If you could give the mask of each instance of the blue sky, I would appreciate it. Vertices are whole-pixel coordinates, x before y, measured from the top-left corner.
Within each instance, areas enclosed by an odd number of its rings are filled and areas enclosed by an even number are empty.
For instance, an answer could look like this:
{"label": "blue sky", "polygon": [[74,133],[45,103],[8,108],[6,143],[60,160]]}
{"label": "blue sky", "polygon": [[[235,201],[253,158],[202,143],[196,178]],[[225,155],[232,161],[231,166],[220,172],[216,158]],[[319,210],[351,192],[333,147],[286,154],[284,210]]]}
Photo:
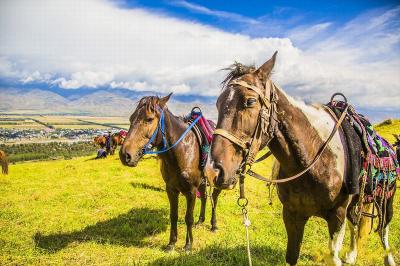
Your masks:
{"label": "blue sky", "polygon": [[[237,0],[231,1],[225,1],[221,0],[213,1],[188,1],[184,0],[166,1],[122,1],[120,3],[122,7],[131,8],[139,7],[152,10],[155,12],[164,12],[172,16],[192,20],[211,25],[222,29],[226,31],[243,33],[259,37],[286,37],[287,31],[299,25],[311,25],[330,22],[334,28],[343,26],[347,22],[362,13],[377,9],[388,9],[393,8],[399,5],[399,1],[389,0],[359,0],[347,1],[343,0],[331,1],[320,1],[316,0],[300,1],[286,0],[288,1],[262,1],[258,0],[242,1]],[[264,24],[265,30],[260,30],[255,32],[249,28],[257,24]],[[268,24],[273,24],[269,27],[268,28]]]}
{"label": "blue sky", "polygon": [[181,95],[217,96],[224,73],[220,70],[236,60],[246,63],[262,64],[278,49],[278,59],[273,79],[289,93],[296,98],[308,101],[325,102],[333,92],[340,91],[351,97],[353,103],[361,108],[383,109],[394,114],[400,113],[400,74],[400,3],[396,1],[209,1],[176,0],[172,1],[80,0],[40,1],[19,0],[15,1],[0,1],[0,87],[81,89],[116,88],[163,93],[174,92]]}

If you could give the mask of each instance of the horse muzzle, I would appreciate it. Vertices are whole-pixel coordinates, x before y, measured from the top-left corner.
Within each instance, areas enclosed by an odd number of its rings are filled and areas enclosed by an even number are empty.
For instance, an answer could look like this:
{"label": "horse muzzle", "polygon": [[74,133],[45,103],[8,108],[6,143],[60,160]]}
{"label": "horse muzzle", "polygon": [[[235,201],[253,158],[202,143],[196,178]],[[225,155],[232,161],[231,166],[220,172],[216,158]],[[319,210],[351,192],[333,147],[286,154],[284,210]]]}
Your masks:
{"label": "horse muzzle", "polygon": [[120,158],[121,161],[123,165],[131,167],[136,167],[139,161],[143,156],[144,154],[142,150],[132,155],[131,153],[127,151],[123,151],[123,149],[121,149],[119,154]]}
{"label": "horse muzzle", "polygon": [[213,168],[213,173],[214,177],[213,179],[213,183],[216,188],[229,190],[234,188],[237,182],[235,175],[231,176],[227,175],[226,172],[222,166],[222,165],[214,163]]}

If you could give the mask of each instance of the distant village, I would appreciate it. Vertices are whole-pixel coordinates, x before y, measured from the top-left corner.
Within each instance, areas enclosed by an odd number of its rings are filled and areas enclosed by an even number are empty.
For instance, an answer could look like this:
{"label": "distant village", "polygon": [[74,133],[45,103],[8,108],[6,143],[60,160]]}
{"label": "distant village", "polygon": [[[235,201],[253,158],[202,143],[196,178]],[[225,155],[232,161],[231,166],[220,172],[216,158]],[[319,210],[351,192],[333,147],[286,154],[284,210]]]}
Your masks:
{"label": "distant village", "polygon": [[[84,141],[93,139],[93,137],[98,135],[102,135],[109,131],[108,129],[53,129],[49,128],[41,129],[22,129],[4,128],[0,128],[0,142],[3,143],[30,142],[34,141],[37,142],[44,141],[42,142],[59,140],[74,141]],[[109,129],[113,132],[117,131]]]}

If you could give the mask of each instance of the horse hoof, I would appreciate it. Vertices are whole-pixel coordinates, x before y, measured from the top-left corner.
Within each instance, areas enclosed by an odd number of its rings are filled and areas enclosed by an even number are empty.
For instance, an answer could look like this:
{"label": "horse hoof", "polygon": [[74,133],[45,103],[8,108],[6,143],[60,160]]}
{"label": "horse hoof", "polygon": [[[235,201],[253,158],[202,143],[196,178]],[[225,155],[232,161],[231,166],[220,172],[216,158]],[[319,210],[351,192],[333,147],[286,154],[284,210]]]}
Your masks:
{"label": "horse hoof", "polygon": [[165,252],[168,253],[172,252],[174,249],[174,245],[172,244],[168,244],[166,248],[165,247]]}
{"label": "horse hoof", "polygon": [[218,227],[215,225],[214,224],[211,228],[211,232],[217,232],[218,231]]}
{"label": "horse hoof", "polygon": [[344,261],[347,264],[354,265],[356,262],[356,254],[352,252],[348,253],[346,253],[346,257]]}
{"label": "horse hoof", "polygon": [[199,225],[203,224],[204,220],[205,219],[202,219],[198,218],[200,219],[196,222],[195,227],[199,226]]}
{"label": "horse hoof", "polygon": [[184,249],[187,255],[188,254],[189,254],[191,250],[191,245],[190,244],[186,244],[184,248]]}
{"label": "horse hoof", "polygon": [[333,266],[340,266],[342,265],[342,261],[337,257],[333,257],[330,255],[328,255],[325,260],[326,261],[326,265]]}
{"label": "horse hoof", "polygon": [[396,264],[393,257],[391,253],[387,255],[384,258],[384,265],[387,266],[395,266]]}

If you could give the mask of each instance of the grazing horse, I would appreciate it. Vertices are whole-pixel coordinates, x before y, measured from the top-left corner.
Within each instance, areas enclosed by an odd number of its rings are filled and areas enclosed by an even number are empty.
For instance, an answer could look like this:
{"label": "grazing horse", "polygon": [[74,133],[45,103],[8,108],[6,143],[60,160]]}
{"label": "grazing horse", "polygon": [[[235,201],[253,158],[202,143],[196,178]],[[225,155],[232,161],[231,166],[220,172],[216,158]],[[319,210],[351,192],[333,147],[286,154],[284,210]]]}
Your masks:
{"label": "grazing horse", "polygon": [[111,139],[112,137],[111,144],[112,142],[110,152],[111,156],[112,155],[114,154],[116,149],[117,149],[117,146],[122,146],[124,141],[124,137],[122,136],[120,132],[112,134]]}
{"label": "grazing horse", "polygon": [[0,163],[2,167],[2,173],[4,174],[8,174],[8,160],[4,151],[0,150]]}
{"label": "grazing horse", "polygon": [[105,136],[98,136],[94,137],[94,143],[95,145],[99,145],[102,149],[103,148],[106,146],[106,140]]}
{"label": "grazing horse", "polygon": [[[178,202],[178,196],[180,192],[185,196],[187,204],[185,220],[187,228],[185,251],[190,251],[193,240],[192,232],[193,220],[193,214],[196,198],[196,194],[197,188],[201,195],[201,209],[198,223],[202,223],[205,218],[205,209],[207,197],[206,192],[206,185],[203,171],[200,166],[200,146],[197,138],[195,134],[192,130],[187,131],[188,125],[182,118],[174,116],[168,109],[166,104],[171,94],[162,98],[152,96],[141,98],[136,109],[130,118],[130,127],[120,152],[120,158],[122,163],[127,166],[135,167],[142,156],[149,146],[158,148],[158,155],[161,160],[160,168],[162,176],[166,184],[166,190],[170,205],[170,220],[171,226],[169,243],[165,251],[170,251],[174,249],[177,238]],[[212,194],[213,203],[211,225],[211,231],[217,230],[215,209],[217,202],[217,198],[221,191],[215,188]],[[161,149],[166,149],[166,144],[171,145],[176,145],[175,147],[169,146],[168,150],[160,153]]]}
{"label": "grazing horse", "polygon": [[[270,76],[275,63],[276,53],[258,69],[250,70],[239,75],[228,76],[224,83],[224,88],[217,100],[218,120],[211,151],[212,163],[214,171],[214,185],[221,189],[232,189],[237,183],[237,172],[244,171],[246,162],[250,155],[254,156],[261,149],[267,146],[280,164],[276,182],[300,173],[299,178],[277,184],[279,198],[283,205],[283,218],[287,234],[286,262],[291,265],[295,265],[298,259],[306,222],[313,215],[327,220],[329,232],[329,254],[326,259],[329,265],[341,265],[342,263],[338,256],[344,236],[347,216],[351,222],[351,251],[347,254],[346,263],[355,263],[357,252],[357,233],[361,232],[363,221],[372,220],[363,216],[359,231],[346,211],[355,205],[354,197],[348,194],[345,187],[346,147],[342,139],[342,131],[333,131],[337,120],[321,106],[310,106],[293,99],[271,81]],[[394,261],[389,248],[388,234],[389,230],[388,224],[392,218],[393,208],[391,200],[386,208],[388,208],[382,241],[385,252],[385,264],[394,265]],[[325,150],[319,151],[330,135],[332,136]],[[319,154],[319,159],[310,167]]]}

